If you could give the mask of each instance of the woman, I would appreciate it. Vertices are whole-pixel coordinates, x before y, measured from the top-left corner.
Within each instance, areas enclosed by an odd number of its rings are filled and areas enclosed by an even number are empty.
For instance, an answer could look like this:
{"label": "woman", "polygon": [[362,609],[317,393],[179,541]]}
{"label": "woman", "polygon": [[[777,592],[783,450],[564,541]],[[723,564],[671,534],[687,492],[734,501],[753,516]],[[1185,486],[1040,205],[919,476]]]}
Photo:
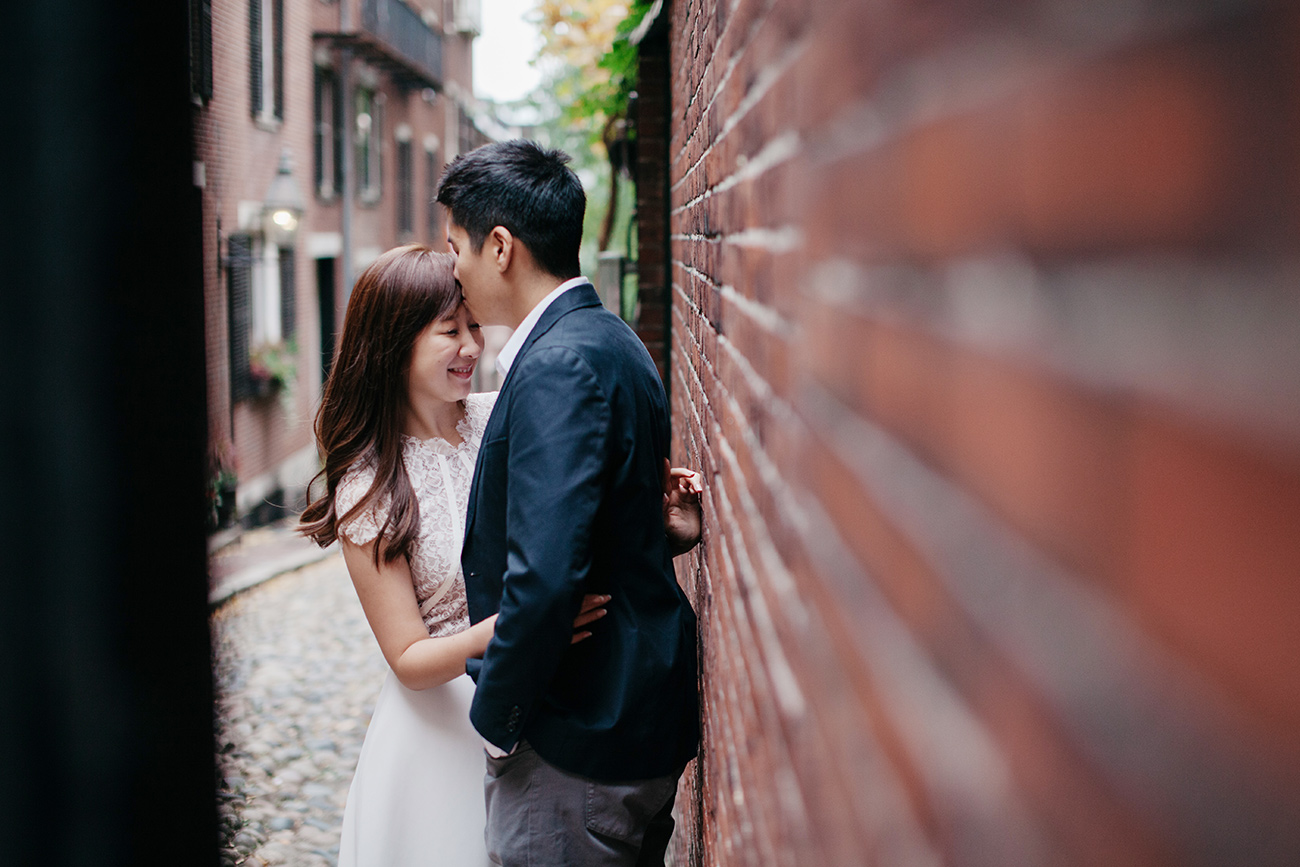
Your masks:
{"label": "woman", "polygon": [[[386,252],[360,275],[350,299],[340,346],[315,423],[327,491],[304,511],[299,529],[323,546],[338,539],[358,596],[390,670],[377,700],[345,808],[338,865],[485,864],[482,742],[467,721],[474,686],[465,674],[465,659],[482,656],[492,635],[495,616],[470,627],[459,561],[467,502],[479,443],[497,395],[470,393],[471,379],[484,342],[470,318],[452,274],[453,256],[410,245]],[[691,547],[699,537],[698,484],[690,471],[674,469],[666,474],[665,517],[675,551]],[[591,634],[584,628],[602,616],[606,596],[586,596],[575,621],[575,643]]]}

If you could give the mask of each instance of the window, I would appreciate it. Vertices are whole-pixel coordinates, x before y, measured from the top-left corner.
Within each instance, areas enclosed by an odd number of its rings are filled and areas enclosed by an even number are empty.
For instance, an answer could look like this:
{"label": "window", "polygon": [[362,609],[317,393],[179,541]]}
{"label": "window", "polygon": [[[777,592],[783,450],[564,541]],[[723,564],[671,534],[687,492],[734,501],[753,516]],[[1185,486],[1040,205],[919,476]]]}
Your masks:
{"label": "window", "polygon": [[458,153],[467,153],[475,148],[476,144],[474,138],[474,128],[469,116],[462,106],[457,106]]}
{"label": "window", "polygon": [[191,89],[193,95],[202,100],[210,100],[213,94],[212,37],[212,7],[211,0],[189,0],[189,25]]}
{"label": "window", "polygon": [[254,258],[251,291],[250,344],[253,349],[266,345],[280,342],[283,336],[280,247],[263,244],[259,239],[254,241]]}
{"label": "window", "polygon": [[458,106],[457,124],[458,140],[458,153],[466,153],[488,142],[487,137],[477,129],[472,119],[462,106]]}
{"label": "window", "polygon": [[283,0],[249,0],[250,66],[250,102],[252,114],[262,121],[283,120],[284,42]]}
{"label": "window", "polygon": [[356,90],[356,120],[355,157],[357,190],[363,199],[372,202],[377,201],[381,197],[380,152],[382,117],[382,104],[376,91],[363,87]]}
{"label": "window", "polygon": [[343,113],[336,75],[330,68],[315,67],[314,106],[315,117],[314,168],[314,181],[318,195],[327,199],[341,193],[343,168],[341,143],[343,130],[339,121]]}
{"label": "window", "polygon": [[409,126],[402,124],[396,132],[397,212],[397,232],[403,236],[411,236],[414,231],[414,209],[413,166],[411,131]]}
{"label": "window", "polygon": [[455,29],[457,32],[476,35],[480,34],[482,30],[481,23],[481,7],[480,0],[453,0]]}
{"label": "window", "polygon": [[296,274],[294,249],[267,245],[258,237],[243,233],[231,235],[227,241],[228,312],[231,386],[231,400],[235,402],[254,396],[256,392],[250,361],[252,352],[279,344],[293,337],[296,329]]}
{"label": "window", "polygon": [[441,224],[438,204],[436,200],[437,188],[440,174],[436,137],[430,136],[425,143],[425,160],[426,182],[425,200],[427,209],[426,218],[427,238],[435,245],[445,237]]}

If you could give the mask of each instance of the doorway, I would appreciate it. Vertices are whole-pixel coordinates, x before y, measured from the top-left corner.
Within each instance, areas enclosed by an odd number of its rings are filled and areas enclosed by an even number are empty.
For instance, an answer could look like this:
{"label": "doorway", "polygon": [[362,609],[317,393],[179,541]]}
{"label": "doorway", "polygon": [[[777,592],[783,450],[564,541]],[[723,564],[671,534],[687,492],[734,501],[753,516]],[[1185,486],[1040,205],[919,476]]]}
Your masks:
{"label": "doorway", "polygon": [[321,378],[322,385],[327,379],[331,368],[336,343],[336,293],[335,288],[336,258],[318,258],[316,262],[316,277],[320,328]]}

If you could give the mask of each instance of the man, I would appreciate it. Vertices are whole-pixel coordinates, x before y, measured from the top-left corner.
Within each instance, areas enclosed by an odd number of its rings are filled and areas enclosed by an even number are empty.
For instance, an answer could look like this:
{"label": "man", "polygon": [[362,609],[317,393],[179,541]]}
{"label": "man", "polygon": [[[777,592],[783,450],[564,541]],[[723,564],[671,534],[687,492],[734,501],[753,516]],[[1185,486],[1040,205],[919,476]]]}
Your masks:
{"label": "man", "polygon": [[[504,324],[516,330],[497,358],[505,380],[483,438],[470,498],[462,559],[472,622],[497,614],[495,634],[482,660],[469,660],[477,688],[470,719],[487,743],[487,843],[493,861],[507,865],[661,865],[672,827],[671,810],[678,777],[698,747],[698,714],[695,615],[674,577],[664,523],[664,478],[668,454],[668,414],[663,386],[645,348],[626,324],[604,309],[591,284],[577,274],[585,195],[564,154],[522,141],[492,143],[456,158],[442,176],[437,199],[449,209],[448,235],[467,306],[480,324]],[[591,638],[571,644],[572,626],[584,593],[608,594],[607,615],[591,627]]]}

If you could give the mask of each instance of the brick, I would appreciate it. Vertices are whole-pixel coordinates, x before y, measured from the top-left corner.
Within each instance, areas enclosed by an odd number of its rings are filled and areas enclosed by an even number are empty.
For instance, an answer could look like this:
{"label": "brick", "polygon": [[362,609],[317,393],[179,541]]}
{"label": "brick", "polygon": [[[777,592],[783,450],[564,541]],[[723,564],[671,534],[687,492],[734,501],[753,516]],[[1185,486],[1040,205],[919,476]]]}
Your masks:
{"label": "brick", "polygon": [[1300,740],[1295,735],[1300,709],[1296,659],[1300,659],[1300,631],[1295,628],[1300,598],[1300,470],[1294,456],[1282,458],[1243,444],[1158,406],[1143,406],[1136,414],[1133,437],[1131,553],[1123,575],[1139,613],[1155,634],[1195,661],[1198,667],[1252,711],[1258,726],[1295,748],[1291,761],[1300,760]]}

